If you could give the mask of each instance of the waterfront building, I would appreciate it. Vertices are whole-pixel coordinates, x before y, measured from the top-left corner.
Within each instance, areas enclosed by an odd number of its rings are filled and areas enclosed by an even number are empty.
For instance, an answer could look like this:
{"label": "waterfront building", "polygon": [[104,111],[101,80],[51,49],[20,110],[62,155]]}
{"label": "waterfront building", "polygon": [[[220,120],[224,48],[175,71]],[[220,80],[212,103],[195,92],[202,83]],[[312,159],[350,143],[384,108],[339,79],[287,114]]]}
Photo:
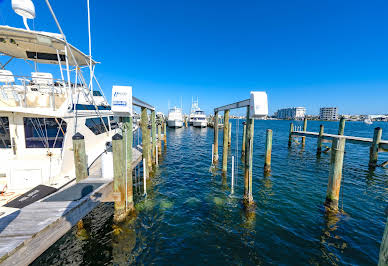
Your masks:
{"label": "waterfront building", "polygon": [[289,108],[279,109],[276,113],[276,117],[279,119],[302,119],[305,117],[306,113],[306,108],[304,107],[293,107]]}
{"label": "waterfront building", "polygon": [[324,107],[320,108],[320,116],[319,116],[321,120],[338,120],[338,108],[336,107]]}

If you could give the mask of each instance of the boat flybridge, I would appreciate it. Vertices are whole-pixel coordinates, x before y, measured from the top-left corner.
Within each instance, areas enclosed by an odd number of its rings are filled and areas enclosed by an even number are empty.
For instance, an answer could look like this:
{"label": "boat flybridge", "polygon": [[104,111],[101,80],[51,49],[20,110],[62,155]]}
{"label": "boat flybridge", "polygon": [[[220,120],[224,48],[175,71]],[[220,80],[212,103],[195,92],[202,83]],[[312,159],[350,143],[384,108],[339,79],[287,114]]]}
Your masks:
{"label": "boat flybridge", "polygon": [[207,127],[207,122],[205,112],[199,109],[194,112],[192,117],[193,121],[193,126],[196,127],[201,127],[199,128]]}
{"label": "boat flybridge", "polygon": [[[6,26],[0,26],[0,158],[2,162],[0,166],[0,191],[6,187],[10,190],[22,193],[41,184],[49,186],[59,187],[75,178],[72,144],[72,137],[77,131],[85,136],[86,142],[87,161],[89,166],[105,149],[106,142],[110,140],[119,126],[94,74],[95,62],[90,55],[86,55],[76,48],[68,43],[58,23],[57,25],[62,34],[30,30]],[[18,74],[19,66],[13,70],[12,63],[15,59],[26,63],[27,75]],[[46,69],[50,63],[56,71],[44,72],[39,71],[40,66]],[[87,82],[82,71],[85,67],[91,73]],[[93,89],[93,83],[98,85],[98,90]],[[14,10],[17,11],[14,5],[12,0]]]}
{"label": "boat flybridge", "polygon": [[198,103],[198,96],[196,101],[192,99],[192,104],[189,117],[189,124],[192,125],[193,125],[195,112],[200,110]]}

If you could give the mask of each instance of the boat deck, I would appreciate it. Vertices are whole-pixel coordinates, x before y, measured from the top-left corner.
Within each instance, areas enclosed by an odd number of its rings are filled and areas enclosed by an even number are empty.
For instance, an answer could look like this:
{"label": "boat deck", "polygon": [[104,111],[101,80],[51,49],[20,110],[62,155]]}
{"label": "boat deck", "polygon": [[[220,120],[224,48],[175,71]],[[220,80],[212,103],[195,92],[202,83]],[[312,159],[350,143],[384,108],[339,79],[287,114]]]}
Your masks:
{"label": "boat deck", "polygon": [[[45,198],[20,209],[13,208],[12,212],[3,215],[0,219],[0,263],[7,265],[27,265],[32,262],[76,224],[81,219],[100,203],[108,200],[107,194],[112,191],[113,183],[113,179],[106,179],[102,178],[101,169],[101,161],[99,158],[90,169],[90,176],[78,184],[74,182],[66,186],[55,193],[50,195]],[[142,161],[142,153],[137,149],[133,148],[133,156],[132,169]]]}

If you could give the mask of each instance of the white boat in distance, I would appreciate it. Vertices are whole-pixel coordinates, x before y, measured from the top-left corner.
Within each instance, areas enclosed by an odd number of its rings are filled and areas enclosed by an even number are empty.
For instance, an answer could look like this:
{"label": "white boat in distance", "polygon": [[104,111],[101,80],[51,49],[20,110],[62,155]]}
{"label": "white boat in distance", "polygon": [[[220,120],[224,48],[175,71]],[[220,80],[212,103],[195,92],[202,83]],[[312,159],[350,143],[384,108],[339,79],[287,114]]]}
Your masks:
{"label": "white boat in distance", "polygon": [[207,123],[206,116],[204,112],[205,111],[198,110],[196,111],[195,111],[192,117],[193,121],[193,126],[196,127],[201,127],[199,128],[207,127]]}
{"label": "white boat in distance", "polygon": [[182,109],[177,107],[174,107],[169,110],[167,121],[168,126],[174,128],[179,128],[183,126],[183,118]]}
{"label": "white boat in distance", "polygon": [[373,123],[370,117],[369,116],[365,119],[364,119],[363,123],[364,121],[364,123],[369,125],[372,124],[373,124]]}

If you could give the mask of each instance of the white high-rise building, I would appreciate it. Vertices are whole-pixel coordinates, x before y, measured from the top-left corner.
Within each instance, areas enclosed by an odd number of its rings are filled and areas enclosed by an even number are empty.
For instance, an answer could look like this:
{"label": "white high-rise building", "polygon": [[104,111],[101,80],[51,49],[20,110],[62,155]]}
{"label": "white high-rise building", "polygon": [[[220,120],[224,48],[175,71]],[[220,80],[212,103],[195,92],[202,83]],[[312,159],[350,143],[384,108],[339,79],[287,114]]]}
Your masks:
{"label": "white high-rise building", "polygon": [[322,120],[338,120],[338,111],[337,107],[324,107],[320,108],[320,114],[319,118]]}
{"label": "white high-rise building", "polygon": [[293,108],[288,108],[280,109],[277,111],[276,116],[279,119],[302,119],[305,117],[306,109],[305,107],[291,107]]}

